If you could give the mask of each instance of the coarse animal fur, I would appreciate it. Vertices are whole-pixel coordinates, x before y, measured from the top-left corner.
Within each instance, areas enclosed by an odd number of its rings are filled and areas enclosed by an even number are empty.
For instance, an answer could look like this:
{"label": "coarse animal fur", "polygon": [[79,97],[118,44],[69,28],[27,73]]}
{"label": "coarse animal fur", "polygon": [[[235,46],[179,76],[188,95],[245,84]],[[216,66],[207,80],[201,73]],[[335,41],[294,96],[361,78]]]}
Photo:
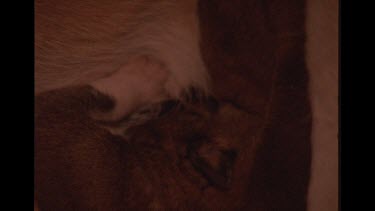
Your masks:
{"label": "coarse animal fur", "polygon": [[[205,108],[197,109],[195,105],[186,109],[169,111],[163,116],[133,129],[135,139],[114,137],[98,127],[86,114],[87,101],[84,96],[90,99],[87,89],[62,89],[41,94],[36,99],[35,177],[36,199],[42,210],[145,210],[149,209],[184,210],[305,210],[307,188],[310,172],[310,141],[311,115],[307,85],[307,72],[305,65],[304,1],[291,1],[287,3],[279,1],[216,0],[201,0],[200,7],[202,38],[202,52],[211,73],[214,91],[219,104],[217,111],[205,112]],[[224,171],[212,172],[218,168],[218,164],[224,164]],[[163,73],[158,64],[152,63],[152,67]],[[237,157],[228,156],[234,150]]]}
{"label": "coarse animal fur", "polygon": [[180,99],[192,88],[197,89],[204,93],[209,93],[209,78],[200,54],[199,45],[200,36],[197,12],[197,0],[180,0],[176,1],[164,0],[109,0],[105,1],[37,0],[35,4],[35,95],[48,91],[65,87],[88,84],[100,91],[112,97],[117,103],[113,113],[96,115],[97,119],[116,120],[143,106],[164,100],[168,98]]}

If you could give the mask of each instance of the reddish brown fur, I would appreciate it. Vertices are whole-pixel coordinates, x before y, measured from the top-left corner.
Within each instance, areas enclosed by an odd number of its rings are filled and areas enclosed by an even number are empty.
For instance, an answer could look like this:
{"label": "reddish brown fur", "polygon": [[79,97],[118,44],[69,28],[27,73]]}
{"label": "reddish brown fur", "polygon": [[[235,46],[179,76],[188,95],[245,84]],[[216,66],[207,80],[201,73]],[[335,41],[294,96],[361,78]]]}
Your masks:
{"label": "reddish brown fur", "polygon": [[[304,1],[247,1],[243,0],[223,1],[201,0],[200,5],[203,55],[213,78],[214,92],[221,105],[217,111],[194,104],[183,110],[175,109],[158,119],[133,130],[135,139],[126,140],[112,136],[87,117],[87,109],[103,101],[103,107],[111,106],[104,99],[97,101],[89,95],[87,88],[70,89],[47,93],[36,98],[36,187],[37,197],[41,210],[140,210],[144,209],[217,210],[305,210],[310,158],[310,138],[311,116],[307,90],[307,74],[304,61]],[[204,137],[202,147],[213,148],[212,153],[208,150],[198,151],[198,156],[215,160],[219,150],[233,150],[238,153],[232,168],[231,181],[225,189],[208,183],[206,178],[192,166],[193,160],[185,157],[187,148],[200,137]]]}

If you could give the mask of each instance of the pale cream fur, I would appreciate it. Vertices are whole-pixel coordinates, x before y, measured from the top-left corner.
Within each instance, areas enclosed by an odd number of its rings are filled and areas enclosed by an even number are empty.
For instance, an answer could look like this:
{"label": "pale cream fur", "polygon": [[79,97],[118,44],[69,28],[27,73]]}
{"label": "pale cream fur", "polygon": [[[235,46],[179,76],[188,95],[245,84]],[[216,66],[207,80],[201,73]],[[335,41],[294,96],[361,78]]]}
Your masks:
{"label": "pale cream fur", "polygon": [[[106,120],[115,120],[139,107],[168,98],[178,98],[191,87],[197,88],[204,93],[209,92],[209,76],[202,60],[199,48],[200,36],[197,13],[197,0],[101,0],[95,1],[83,0],[79,1],[69,0],[35,0],[35,95],[55,89],[71,86],[88,84],[117,100],[115,110],[108,114],[93,116]],[[39,210],[35,200],[34,210]]]}
{"label": "pale cream fur", "polygon": [[[155,82],[155,86],[164,81],[163,86],[168,97],[178,98],[181,93],[190,86],[194,86],[208,92],[209,88],[209,78],[199,51],[199,33],[196,0],[155,0],[123,1],[117,0],[89,1],[58,0],[54,1],[46,0],[35,0],[35,95],[50,90],[80,84],[91,84],[102,91],[115,95],[116,100],[128,96],[136,89],[143,90],[142,86],[128,88],[123,84],[117,88],[109,85],[108,79],[119,80],[127,75],[120,72],[126,70],[133,57],[142,55],[152,58],[165,65],[166,77],[158,75],[154,80],[150,79],[150,83]],[[338,118],[338,0],[308,0],[307,19],[307,62],[310,73],[310,89],[313,111],[313,131],[312,138],[313,152],[311,181],[309,189],[308,206],[308,211],[327,211],[338,210]],[[147,72],[142,72],[137,77],[145,73],[149,76],[150,72],[157,68],[152,68]],[[159,92],[154,95],[156,101],[161,96]],[[165,73],[159,69],[154,73],[161,74]],[[114,114],[119,117],[124,114]]]}
{"label": "pale cream fur", "polygon": [[[180,98],[189,88],[194,87],[206,94],[209,90],[209,77],[200,53],[199,44],[200,40],[199,23],[197,15],[197,0],[179,0],[175,1],[163,0],[129,0],[75,1],[71,0],[61,1],[37,0],[35,6],[35,91],[36,95],[50,90],[75,85],[89,84],[113,97],[119,102],[117,110],[127,110],[132,102],[124,102],[128,100],[134,100],[134,92],[145,93],[145,84],[141,74],[147,73],[148,82],[157,90],[159,85],[165,93],[158,93],[139,95],[137,101],[141,101],[145,104],[162,100],[161,95],[165,98]],[[166,78],[159,76],[160,71],[155,71],[155,77],[152,77],[152,69],[144,70],[145,64],[135,59],[131,59],[137,57],[148,58],[149,62],[161,63],[167,73]],[[126,73],[115,74],[120,71],[130,71],[132,75],[139,74],[132,80],[119,80],[118,76],[127,79]],[[133,82],[133,87],[118,84]],[[101,82],[99,86],[97,81],[106,78],[106,83]],[[115,82],[120,86],[112,86]],[[104,84],[111,86],[106,88]],[[151,102],[145,102],[147,98]]]}

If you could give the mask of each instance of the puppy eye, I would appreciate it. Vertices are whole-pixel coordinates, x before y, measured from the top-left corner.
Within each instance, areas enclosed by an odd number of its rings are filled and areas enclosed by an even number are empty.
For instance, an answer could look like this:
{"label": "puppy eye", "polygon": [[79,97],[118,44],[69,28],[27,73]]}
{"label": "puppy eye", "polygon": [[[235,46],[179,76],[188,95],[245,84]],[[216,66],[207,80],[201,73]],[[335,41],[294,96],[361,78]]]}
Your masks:
{"label": "puppy eye", "polygon": [[228,190],[231,185],[232,172],[235,162],[237,156],[237,152],[232,149],[222,149],[218,146],[211,142],[203,135],[194,135],[195,140],[190,143],[190,147],[188,148],[187,157],[196,171],[204,178],[205,178],[210,185],[220,190]]}
{"label": "puppy eye", "polygon": [[163,116],[168,113],[174,109],[178,106],[178,101],[172,100],[168,100],[170,101],[166,101],[161,104],[161,109],[159,113],[159,117],[162,116]]}
{"label": "puppy eye", "polygon": [[218,110],[220,106],[219,102],[213,97],[211,96],[210,95],[207,99],[205,104],[207,109],[211,112],[213,113],[218,111]]}
{"label": "puppy eye", "polygon": [[[232,172],[236,155],[235,151],[230,150],[228,151],[221,151],[211,152],[211,155],[208,157],[203,156],[203,157],[196,152],[190,153],[189,159],[196,171],[200,173],[208,182],[212,186],[218,189],[223,190],[227,190],[231,187],[231,182]],[[212,162],[212,160],[216,160],[219,162]]]}

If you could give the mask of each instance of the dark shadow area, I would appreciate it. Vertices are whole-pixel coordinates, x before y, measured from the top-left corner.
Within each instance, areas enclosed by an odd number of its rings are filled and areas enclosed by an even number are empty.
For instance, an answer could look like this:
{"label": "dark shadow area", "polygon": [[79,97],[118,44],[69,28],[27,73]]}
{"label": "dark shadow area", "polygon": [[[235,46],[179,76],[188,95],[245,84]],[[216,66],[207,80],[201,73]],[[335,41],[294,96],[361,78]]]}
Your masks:
{"label": "dark shadow area", "polygon": [[87,87],[76,87],[48,92],[35,99],[35,177],[36,197],[41,210],[145,210],[149,209],[186,210],[280,210],[284,211],[305,210],[311,158],[310,136],[311,130],[311,112],[307,89],[308,81],[304,58],[304,48],[305,34],[304,30],[305,6],[304,1],[253,1],[240,0],[224,1],[201,0],[200,11],[202,38],[201,49],[212,79],[214,94],[210,99],[181,106],[174,102],[165,103],[162,115],[144,124],[130,129],[131,136],[127,139],[111,135],[88,116],[88,111],[99,108],[108,110],[112,106],[109,100]]}

